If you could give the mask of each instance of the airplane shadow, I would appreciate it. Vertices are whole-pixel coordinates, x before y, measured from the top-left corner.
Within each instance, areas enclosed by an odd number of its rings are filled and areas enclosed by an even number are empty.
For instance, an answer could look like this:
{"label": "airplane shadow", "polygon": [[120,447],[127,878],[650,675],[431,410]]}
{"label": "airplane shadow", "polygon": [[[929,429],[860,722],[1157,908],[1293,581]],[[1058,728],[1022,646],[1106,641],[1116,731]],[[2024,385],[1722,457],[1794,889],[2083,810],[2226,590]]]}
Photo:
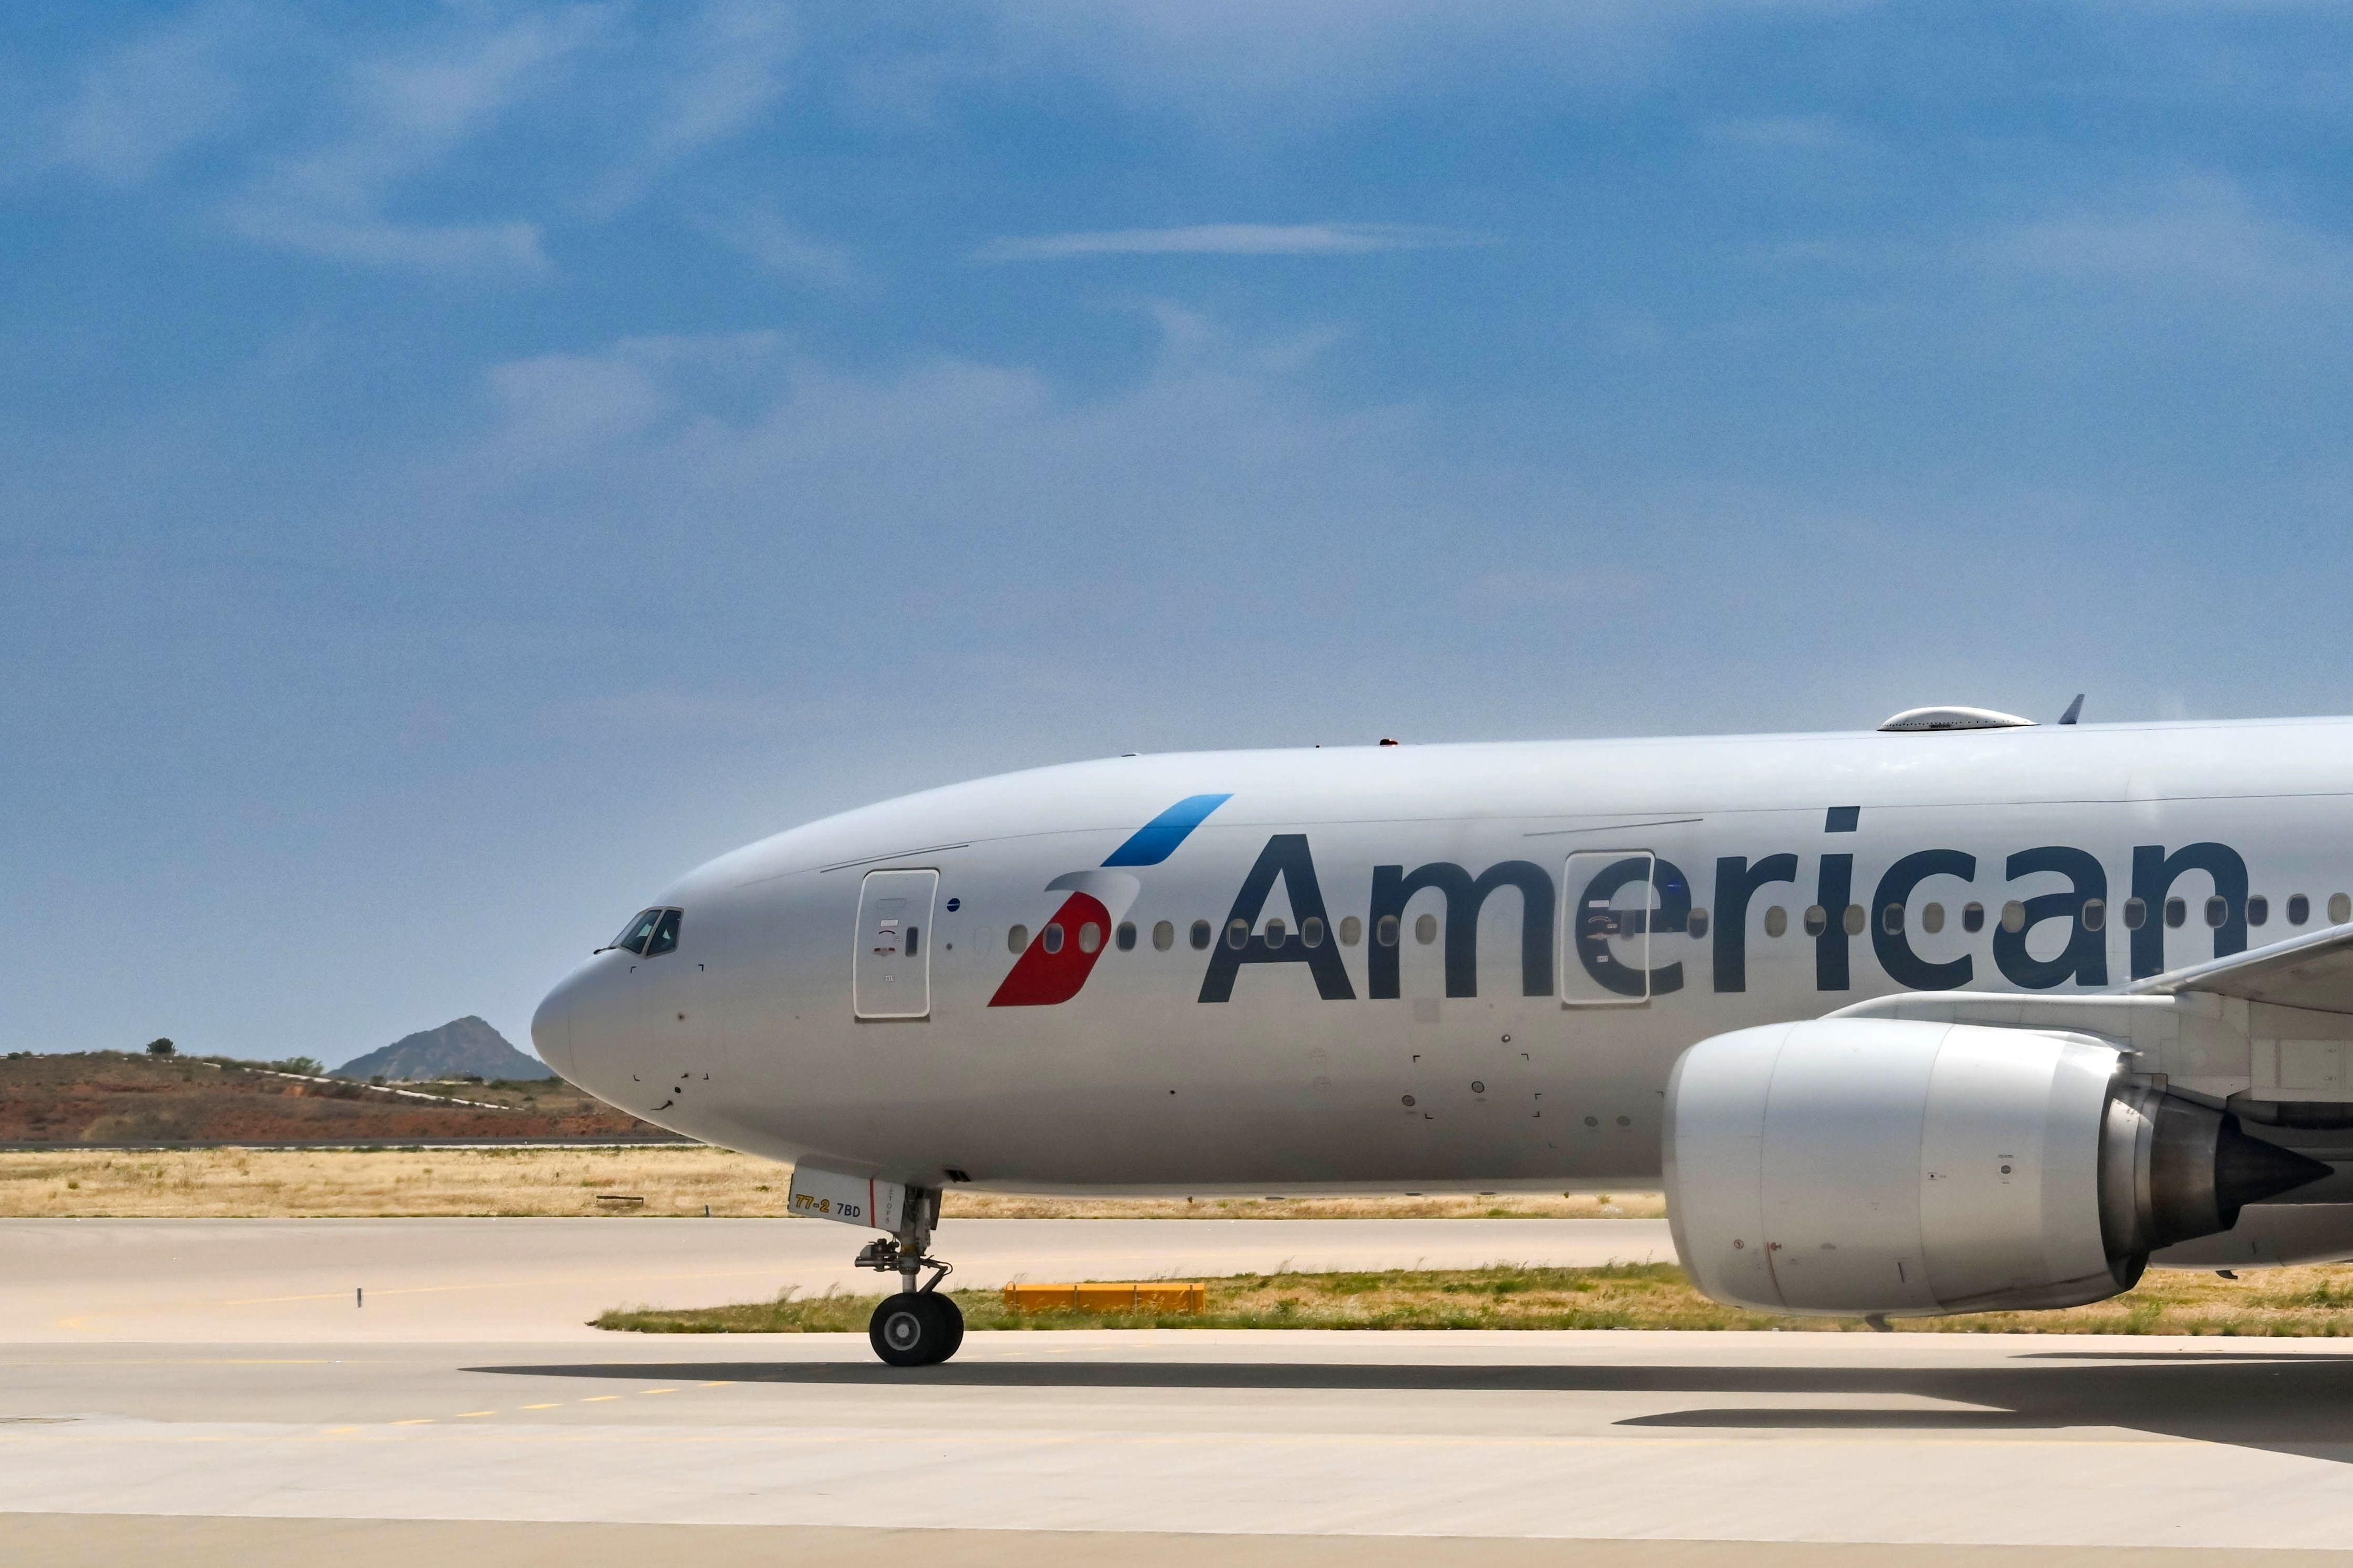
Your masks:
{"label": "airplane shadow", "polygon": [[586,1363],[469,1367],[486,1374],[598,1379],[724,1380],[749,1384],[900,1388],[1467,1392],[1692,1395],[1700,1399],[1917,1396],[1979,1408],[1889,1409],[1694,1404],[1694,1407],[1625,1418],[1620,1426],[1725,1430],[2048,1431],[2107,1426],[2353,1463],[2353,1355],[2123,1351],[2028,1352],[1993,1367],[1756,1367],[1159,1363],[1152,1362],[980,1362],[899,1370],[877,1363],[793,1362]]}

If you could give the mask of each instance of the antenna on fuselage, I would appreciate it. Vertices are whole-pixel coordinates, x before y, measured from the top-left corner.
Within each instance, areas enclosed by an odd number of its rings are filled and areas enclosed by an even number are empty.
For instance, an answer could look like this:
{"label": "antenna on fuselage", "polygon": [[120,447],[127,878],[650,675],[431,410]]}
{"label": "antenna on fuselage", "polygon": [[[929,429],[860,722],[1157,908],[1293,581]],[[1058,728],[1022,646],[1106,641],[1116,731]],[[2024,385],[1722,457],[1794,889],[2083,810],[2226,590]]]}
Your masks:
{"label": "antenna on fuselage", "polygon": [[2079,692],[2073,698],[2063,713],[2057,721],[2060,725],[2074,725],[2078,723],[2084,700],[2085,693]]}

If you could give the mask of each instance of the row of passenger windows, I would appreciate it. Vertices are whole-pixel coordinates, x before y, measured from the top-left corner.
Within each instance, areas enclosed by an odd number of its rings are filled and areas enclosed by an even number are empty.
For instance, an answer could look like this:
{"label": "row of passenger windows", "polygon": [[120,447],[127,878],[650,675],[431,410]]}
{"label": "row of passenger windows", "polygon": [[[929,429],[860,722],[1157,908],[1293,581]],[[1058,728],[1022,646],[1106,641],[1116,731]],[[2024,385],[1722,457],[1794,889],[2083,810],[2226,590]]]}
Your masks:
{"label": "row of passenger windows", "polygon": [[[2085,930],[2103,931],[2108,919],[2105,900],[2089,899],[2081,905],[2079,920]],[[1788,910],[1777,904],[1764,910],[1761,928],[1768,938],[1783,937],[1790,926]],[[2014,900],[2003,905],[1998,919],[2002,930],[2016,934],[2027,925],[2025,903]],[[1948,914],[1943,903],[1928,902],[1919,911],[1919,925],[1927,934],[1945,931]],[[1322,946],[1329,934],[1324,919],[1311,916],[1300,923],[1298,936],[1309,949]],[[1972,934],[1983,931],[1989,912],[1983,903],[1968,902],[1959,910],[1960,929]],[[1888,934],[1903,934],[1908,922],[1905,905],[1890,903],[1881,910],[1881,928]],[[1435,914],[1425,912],[1414,919],[1414,940],[1425,947],[1437,942],[1440,924]],[[2141,930],[2149,915],[2144,900],[2126,900],[2118,914],[2126,929]],[[2166,927],[2179,929],[2189,923],[2188,901],[2175,896],[2165,900],[2161,915]],[[2328,899],[2327,919],[2334,925],[2353,921],[2353,896],[2338,892]],[[1082,924],[1075,938],[1080,952],[1092,954],[1101,950],[1104,933],[1095,921]],[[1397,946],[1401,935],[1398,916],[1384,915],[1375,926],[1374,940],[1382,946]],[[2207,926],[2221,927],[2230,919],[2229,900],[2218,896],[2205,900],[2201,913]],[[1864,933],[1869,915],[1862,905],[1848,905],[1840,916],[1845,933],[1856,937]],[[1831,916],[1818,904],[1801,911],[1803,933],[1820,937],[1828,928]],[[2300,893],[2285,900],[2285,920],[2292,925],[2310,922],[2310,899]],[[2261,894],[2247,899],[2244,916],[2252,927],[2268,924],[2271,900]],[[1337,938],[1342,946],[1355,947],[1363,938],[1363,922],[1353,914],[1338,921]],[[1151,928],[1151,947],[1164,952],[1176,945],[1176,927],[1164,919]],[[1112,941],[1118,951],[1134,951],[1140,938],[1136,923],[1124,921],[1115,927]],[[1060,953],[1070,938],[1059,922],[1050,922],[1043,930],[1041,945],[1049,954]],[[1193,950],[1210,947],[1215,931],[1208,920],[1195,920],[1187,935]],[[1240,950],[1251,940],[1250,923],[1238,919],[1229,921],[1225,935],[1229,946]],[[1265,921],[1262,937],[1269,946],[1282,946],[1290,933],[1285,921],[1277,917]],[[1684,929],[1693,939],[1705,937],[1710,927],[1708,910],[1694,909]],[[1008,951],[1018,954],[1030,945],[1029,928],[1015,924],[1008,931]]]}

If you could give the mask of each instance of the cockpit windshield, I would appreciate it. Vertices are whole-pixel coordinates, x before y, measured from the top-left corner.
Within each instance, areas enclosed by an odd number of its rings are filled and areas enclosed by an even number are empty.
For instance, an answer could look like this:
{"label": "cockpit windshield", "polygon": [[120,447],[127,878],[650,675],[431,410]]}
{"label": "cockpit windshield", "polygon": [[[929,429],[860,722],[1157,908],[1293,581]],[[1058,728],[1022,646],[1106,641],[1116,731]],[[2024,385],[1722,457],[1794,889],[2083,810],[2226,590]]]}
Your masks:
{"label": "cockpit windshield", "polygon": [[608,946],[613,949],[624,950],[644,956],[655,956],[676,950],[683,912],[676,909],[655,908],[642,911],[630,921]]}
{"label": "cockpit windshield", "polygon": [[681,910],[673,909],[661,911],[659,920],[652,932],[645,952],[646,956],[655,956],[674,951],[678,945],[681,919]]}

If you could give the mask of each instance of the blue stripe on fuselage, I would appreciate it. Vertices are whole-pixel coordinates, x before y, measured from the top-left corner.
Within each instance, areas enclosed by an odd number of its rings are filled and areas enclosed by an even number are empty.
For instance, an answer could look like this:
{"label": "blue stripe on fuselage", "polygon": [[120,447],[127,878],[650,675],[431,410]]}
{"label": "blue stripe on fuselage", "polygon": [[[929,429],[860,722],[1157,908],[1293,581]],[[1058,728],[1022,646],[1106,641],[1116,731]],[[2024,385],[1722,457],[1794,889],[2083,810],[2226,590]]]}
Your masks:
{"label": "blue stripe on fuselage", "polygon": [[1178,802],[1137,830],[1103,863],[1105,868],[1151,866],[1166,861],[1198,826],[1231,796],[1230,793],[1197,795]]}

